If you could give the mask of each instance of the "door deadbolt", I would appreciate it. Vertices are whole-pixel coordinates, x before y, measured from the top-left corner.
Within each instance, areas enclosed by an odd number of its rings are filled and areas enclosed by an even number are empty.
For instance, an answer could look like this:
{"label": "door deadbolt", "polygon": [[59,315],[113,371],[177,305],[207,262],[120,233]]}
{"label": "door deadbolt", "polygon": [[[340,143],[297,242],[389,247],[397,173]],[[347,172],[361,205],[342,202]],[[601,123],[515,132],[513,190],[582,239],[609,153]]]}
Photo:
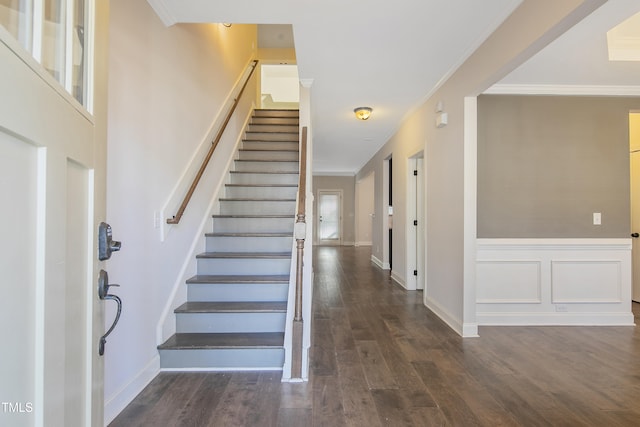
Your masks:
{"label": "door deadbolt", "polygon": [[121,247],[121,242],[112,239],[112,230],[110,225],[102,221],[99,226],[98,241],[98,257],[100,261],[108,260],[111,256],[112,252],[120,251]]}

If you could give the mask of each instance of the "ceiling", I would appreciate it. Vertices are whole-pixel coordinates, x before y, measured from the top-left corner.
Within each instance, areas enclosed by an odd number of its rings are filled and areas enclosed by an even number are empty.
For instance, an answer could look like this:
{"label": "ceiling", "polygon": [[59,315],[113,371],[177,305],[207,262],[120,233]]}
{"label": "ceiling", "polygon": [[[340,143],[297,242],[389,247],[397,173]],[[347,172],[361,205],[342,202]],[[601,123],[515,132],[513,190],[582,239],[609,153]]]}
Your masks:
{"label": "ceiling", "polygon": [[[267,2],[254,0],[216,1],[208,0],[148,0],[166,25],[182,22],[220,22],[292,25],[300,78],[314,81],[311,88],[314,147],[314,174],[354,174],[370,159],[398,128],[405,117],[429,97],[439,86],[503,21],[520,4],[522,0],[405,0],[401,3],[379,0],[371,0],[365,3],[354,0],[271,0]],[[534,86],[549,91],[558,84],[566,89],[578,85],[600,90],[617,88],[626,94],[635,87],[640,88],[640,62],[609,62],[605,32],[640,10],[640,0],[609,0],[603,6],[491,88],[490,92],[507,93],[525,88],[535,93]],[[271,27],[272,35],[261,34],[260,44],[271,43],[278,48],[289,42],[280,27]],[[368,121],[357,121],[352,110],[359,106],[373,107],[373,114]]]}
{"label": "ceiling", "polygon": [[[640,0],[610,0],[527,61],[491,88],[488,92],[497,93],[521,92],[530,93],[574,93],[600,95],[629,95],[640,96],[640,61],[608,61],[607,31],[640,12]],[[640,26],[633,31],[627,33],[631,43],[640,47]]]}

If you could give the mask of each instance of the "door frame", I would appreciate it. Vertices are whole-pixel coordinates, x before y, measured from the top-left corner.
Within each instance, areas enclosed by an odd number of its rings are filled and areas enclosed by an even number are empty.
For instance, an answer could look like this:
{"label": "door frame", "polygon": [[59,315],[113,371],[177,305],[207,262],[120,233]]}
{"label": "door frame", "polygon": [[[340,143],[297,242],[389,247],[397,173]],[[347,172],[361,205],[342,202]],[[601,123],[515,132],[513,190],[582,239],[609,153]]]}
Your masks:
{"label": "door frame", "polygon": [[[341,246],[343,239],[343,189],[317,189],[317,213],[316,217],[317,241],[317,245],[334,246]],[[321,198],[323,194],[337,194],[339,206],[338,213],[339,216],[338,221],[339,235],[338,239],[332,240],[325,240],[321,239],[320,234],[321,217],[320,210]]]}

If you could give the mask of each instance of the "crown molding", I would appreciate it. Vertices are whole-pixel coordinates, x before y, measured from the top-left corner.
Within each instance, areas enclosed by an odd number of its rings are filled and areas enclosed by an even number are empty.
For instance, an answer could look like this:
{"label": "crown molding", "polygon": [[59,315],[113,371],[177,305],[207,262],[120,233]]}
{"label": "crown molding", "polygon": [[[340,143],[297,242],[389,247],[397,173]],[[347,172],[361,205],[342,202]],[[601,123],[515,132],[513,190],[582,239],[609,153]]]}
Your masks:
{"label": "crown molding", "polygon": [[484,92],[484,94],[523,95],[551,95],[574,96],[624,96],[633,97],[640,96],[640,86],[592,85],[528,85],[506,84],[495,84]]}
{"label": "crown molding", "polygon": [[166,27],[169,27],[177,23],[177,20],[164,0],[146,0],[152,8]]}

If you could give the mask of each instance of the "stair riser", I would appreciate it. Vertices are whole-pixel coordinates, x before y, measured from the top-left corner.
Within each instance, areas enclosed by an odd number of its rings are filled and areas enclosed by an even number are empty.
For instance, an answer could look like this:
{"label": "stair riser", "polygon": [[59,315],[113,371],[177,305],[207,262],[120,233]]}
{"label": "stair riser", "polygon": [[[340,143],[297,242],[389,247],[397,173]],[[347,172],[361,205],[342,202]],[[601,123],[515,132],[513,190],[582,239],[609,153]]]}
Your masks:
{"label": "stair riser", "polygon": [[294,151],[299,149],[299,142],[293,142],[263,141],[243,141],[242,148],[245,149],[275,150],[294,150]]}
{"label": "stair riser", "polygon": [[282,369],[284,362],[284,349],[280,348],[267,349],[261,348],[254,349],[249,348],[245,349],[191,349],[169,350],[160,350],[161,369],[183,369],[194,368],[226,370],[239,369],[245,370],[250,369]]}
{"label": "stair riser", "polygon": [[299,170],[298,161],[287,161],[283,162],[279,161],[249,161],[235,160],[235,170],[242,172],[294,172]]}
{"label": "stair riser", "polygon": [[253,118],[264,117],[269,117],[274,118],[272,117],[298,118],[299,116],[299,110],[282,110],[258,109],[254,111]]}
{"label": "stair riser", "polygon": [[289,118],[285,117],[253,117],[251,120],[251,124],[262,124],[285,125],[299,125],[299,119],[292,117]]}
{"label": "stair riser", "polygon": [[299,134],[296,132],[291,133],[285,132],[277,132],[279,133],[271,132],[246,132],[244,140],[255,141],[299,141]]}
{"label": "stair riser", "polygon": [[235,184],[245,184],[249,185],[254,184],[282,184],[297,185],[299,180],[298,174],[296,173],[279,174],[263,173],[231,173],[230,183]]}
{"label": "stair riser", "polygon": [[239,160],[268,160],[291,161],[299,161],[299,153],[296,151],[251,151],[241,150],[239,153]]}
{"label": "stair riser", "polygon": [[214,218],[213,225],[214,232],[226,233],[251,232],[256,232],[263,233],[267,232],[286,233],[292,232],[294,227],[294,218],[261,218],[259,222],[254,219],[256,218]]}
{"label": "stair riser", "polygon": [[295,200],[291,201],[240,201],[220,200],[220,214],[225,215],[278,215],[295,214]]}
{"label": "stair riser", "polygon": [[245,284],[239,283],[219,283],[213,284],[194,283],[188,284],[187,293],[187,297],[188,301],[207,302],[205,301],[220,302],[232,302],[253,301],[257,302],[286,301],[288,297],[288,284],[276,283]]}
{"label": "stair riser", "polygon": [[286,252],[292,250],[293,237],[265,237],[215,236],[206,236],[206,252]]}
{"label": "stair riser", "polygon": [[298,189],[297,187],[242,187],[228,186],[226,189],[226,198],[260,198],[295,199],[297,195]]}
{"label": "stair riser", "polygon": [[259,259],[217,258],[197,258],[197,275],[244,275],[248,274],[255,275],[279,275],[290,274],[290,259],[286,258],[282,259]]}
{"label": "stair riser", "polygon": [[176,313],[176,332],[181,333],[243,333],[266,332],[284,332],[286,313],[246,313]]}
{"label": "stair riser", "polygon": [[252,132],[260,132],[291,133],[299,133],[299,127],[297,124],[291,125],[269,124],[264,124],[250,123],[248,127],[247,131]]}

